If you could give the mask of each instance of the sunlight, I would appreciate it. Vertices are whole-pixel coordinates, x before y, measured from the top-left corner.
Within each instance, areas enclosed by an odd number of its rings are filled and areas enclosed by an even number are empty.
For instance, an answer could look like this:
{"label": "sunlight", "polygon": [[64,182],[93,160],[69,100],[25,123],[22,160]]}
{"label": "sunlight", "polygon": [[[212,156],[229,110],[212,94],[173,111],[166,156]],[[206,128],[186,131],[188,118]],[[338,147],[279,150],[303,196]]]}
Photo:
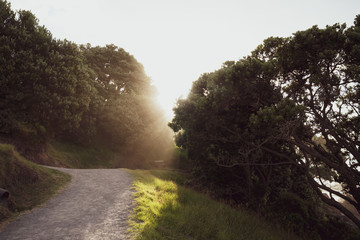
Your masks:
{"label": "sunlight", "polygon": [[170,122],[174,115],[173,112],[172,108],[173,109],[176,103],[176,99],[175,99],[173,94],[163,89],[159,89],[159,93],[157,98],[158,102],[163,110],[164,110],[165,115],[167,120]]}
{"label": "sunlight", "polygon": [[[202,59],[206,54],[206,50],[204,49],[195,54],[190,58],[188,54],[180,49],[173,49],[172,54],[177,56],[175,58],[170,56],[168,52],[162,51],[152,52],[148,50],[146,51],[139,51],[134,54],[137,58],[139,62],[143,63],[147,74],[152,79],[152,83],[155,85],[158,92],[158,102],[163,109],[169,122],[173,116],[173,109],[175,106],[178,99],[186,98],[189,93],[192,86],[192,82],[196,81],[202,74],[215,71],[221,67],[222,63],[228,60],[226,56],[220,53],[215,51],[207,54],[211,57],[206,59]],[[171,61],[165,61],[162,59],[172,59]],[[194,47],[189,45],[185,48],[192,48]],[[219,61],[214,61],[213,59],[217,59]]]}
{"label": "sunlight", "polygon": [[[333,7],[327,11],[315,11],[322,8],[322,4],[311,2],[314,11],[309,12],[307,5],[303,2],[296,3],[284,2],[281,9],[275,9],[273,5],[264,0],[260,3],[228,0],[221,2],[200,0],[196,1],[163,1],[159,0],[149,1],[134,0],[130,1],[117,1],[107,0],[103,2],[93,1],[86,1],[86,11],[82,11],[84,7],[84,1],[75,1],[65,0],[56,2],[43,0],[32,1],[20,0],[9,0],[15,9],[29,9],[40,19],[40,25],[45,25],[58,40],[66,38],[79,44],[90,43],[94,46],[98,45],[103,46],[112,42],[131,54],[144,66],[147,73],[152,79],[158,90],[159,94],[158,100],[169,119],[173,116],[172,110],[178,97],[186,97],[193,81],[197,80],[202,73],[216,71],[226,60],[237,60],[247,55],[266,38],[270,36],[288,36],[296,30],[307,28],[315,24],[322,25],[331,24],[335,22],[346,22],[351,24],[354,16],[358,13],[357,9],[337,1],[332,3]],[[257,21],[251,21],[255,8],[259,13]],[[305,9],[308,17],[303,19]],[[281,10],[281,14],[275,13]]]}

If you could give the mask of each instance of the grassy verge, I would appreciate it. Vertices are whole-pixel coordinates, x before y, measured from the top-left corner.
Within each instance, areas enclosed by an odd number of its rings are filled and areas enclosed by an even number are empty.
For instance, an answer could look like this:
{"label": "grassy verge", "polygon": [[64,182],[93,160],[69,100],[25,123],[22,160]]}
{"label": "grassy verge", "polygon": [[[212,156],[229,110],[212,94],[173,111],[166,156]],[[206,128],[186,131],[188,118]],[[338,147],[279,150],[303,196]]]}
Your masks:
{"label": "grassy verge", "polygon": [[132,236],[136,239],[174,239],[178,240],[185,239],[237,239],[241,240],[252,239],[263,240],[280,239],[299,239],[286,231],[270,225],[258,217],[247,212],[233,209],[228,206],[210,199],[206,196],[185,188],[176,183],[184,181],[182,176],[172,172],[160,171],[128,170],[135,177],[134,188],[136,189],[135,200],[137,205],[135,209],[131,220],[132,232]]}
{"label": "grassy verge", "polygon": [[109,168],[116,167],[115,157],[114,153],[109,150],[105,148],[95,147],[82,147],[74,144],[57,142],[52,142],[48,149],[47,154],[53,162],[57,165],[64,166],[72,168]]}
{"label": "grassy verge", "polygon": [[71,177],[67,174],[51,169],[45,168],[28,161],[22,157],[15,151],[13,146],[5,144],[0,144],[0,188],[7,189],[10,193],[10,197],[5,204],[0,204],[0,224],[12,218],[22,212],[30,209],[43,203],[59,191],[60,188],[66,185],[70,181]]}

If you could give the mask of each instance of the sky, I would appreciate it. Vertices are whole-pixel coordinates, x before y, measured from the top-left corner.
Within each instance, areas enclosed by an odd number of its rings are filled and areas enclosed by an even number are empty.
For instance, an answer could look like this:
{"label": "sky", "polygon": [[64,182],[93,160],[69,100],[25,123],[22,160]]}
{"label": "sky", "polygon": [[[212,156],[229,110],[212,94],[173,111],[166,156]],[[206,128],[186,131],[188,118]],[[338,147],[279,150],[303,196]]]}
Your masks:
{"label": "sky", "polygon": [[316,24],[321,28],[338,23],[345,23],[349,26],[353,25],[354,17],[360,13],[360,0],[251,0],[247,1],[243,0],[8,0],[11,4],[13,10],[30,10],[39,20],[40,25],[44,25],[52,33],[54,38],[70,40],[78,44],[84,44],[89,43],[94,46],[104,46],[108,44],[114,44],[130,53],[143,65],[148,76],[150,76],[159,93],[158,100],[170,120],[177,99],[186,97],[191,87],[192,82],[198,79],[201,74],[214,71],[220,68],[223,62],[230,60],[238,60],[248,55],[269,36],[287,37],[300,30],[305,30]]}

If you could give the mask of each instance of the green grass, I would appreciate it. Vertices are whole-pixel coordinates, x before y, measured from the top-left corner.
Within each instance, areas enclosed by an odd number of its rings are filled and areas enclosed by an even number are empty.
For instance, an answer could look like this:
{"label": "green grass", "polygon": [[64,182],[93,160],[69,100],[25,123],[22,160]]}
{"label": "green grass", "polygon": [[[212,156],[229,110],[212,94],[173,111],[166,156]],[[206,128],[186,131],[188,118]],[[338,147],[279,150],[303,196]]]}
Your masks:
{"label": "green grass", "polygon": [[115,154],[109,150],[103,147],[83,147],[70,143],[52,142],[48,149],[47,154],[55,165],[68,167],[73,168],[110,168],[117,167],[118,163],[115,160]]}
{"label": "green grass", "polygon": [[176,183],[185,181],[185,177],[172,172],[160,171],[130,170],[128,171],[135,176],[134,187],[136,189],[135,198],[136,206],[134,210],[130,221],[131,225],[131,232],[134,239],[174,239],[178,240],[185,239],[224,239],[251,240],[293,239],[298,239],[296,236],[270,224],[256,216],[244,211],[233,209],[227,205],[215,201],[206,196],[184,187]]}
{"label": "green grass", "polygon": [[70,175],[51,169],[46,168],[33,163],[23,158],[15,151],[13,146],[5,144],[0,144],[0,188],[6,189],[10,192],[10,196],[8,200],[5,204],[0,204],[0,223],[4,222],[16,216],[20,213],[33,208],[43,203],[55,194],[71,180]]}

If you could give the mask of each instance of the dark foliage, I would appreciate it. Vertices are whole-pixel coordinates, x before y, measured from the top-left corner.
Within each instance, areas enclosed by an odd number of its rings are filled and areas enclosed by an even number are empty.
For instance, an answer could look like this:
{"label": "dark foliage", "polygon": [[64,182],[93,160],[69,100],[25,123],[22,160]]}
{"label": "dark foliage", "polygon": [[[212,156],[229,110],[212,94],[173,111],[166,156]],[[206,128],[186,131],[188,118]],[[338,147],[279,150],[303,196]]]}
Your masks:
{"label": "dark foliage", "polygon": [[[187,150],[192,163],[195,177],[206,186],[221,196],[250,207],[256,210],[278,210],[280,215],[289,217],[291,228],[310,233],[314,231],[313,237],[320,236],[326,239],[319,229],[326,217],[321,213],[318,199],[338,209],[360,228],[360,220],[333,197],[334,194],[347,201],[359,211],[359,138],[359,68],[360,29],[358,25],[359,15],[355,21],[355,26],[348,28],[338,24],[321,29],[315,26],[307,30],[299,32],[288,38],[268,38],[249,56],[237,62],[226,62],[222,68],[216,72],[205,74],[195,81],[187,99],[179,100],[174,110],[175,116],[170,125],[177,134],[177,145]],[[326,185],[325,180],[339,183],[344,188],[340,191],[331,189]],[[291,196],[294,201],[284,200],[284,196]],[[324,195],[323,190],[330,191],[330,196]],[[315,212],[307,206],[313,206],[319,213]],[[314,224],[311,219],[320,222]]]}

